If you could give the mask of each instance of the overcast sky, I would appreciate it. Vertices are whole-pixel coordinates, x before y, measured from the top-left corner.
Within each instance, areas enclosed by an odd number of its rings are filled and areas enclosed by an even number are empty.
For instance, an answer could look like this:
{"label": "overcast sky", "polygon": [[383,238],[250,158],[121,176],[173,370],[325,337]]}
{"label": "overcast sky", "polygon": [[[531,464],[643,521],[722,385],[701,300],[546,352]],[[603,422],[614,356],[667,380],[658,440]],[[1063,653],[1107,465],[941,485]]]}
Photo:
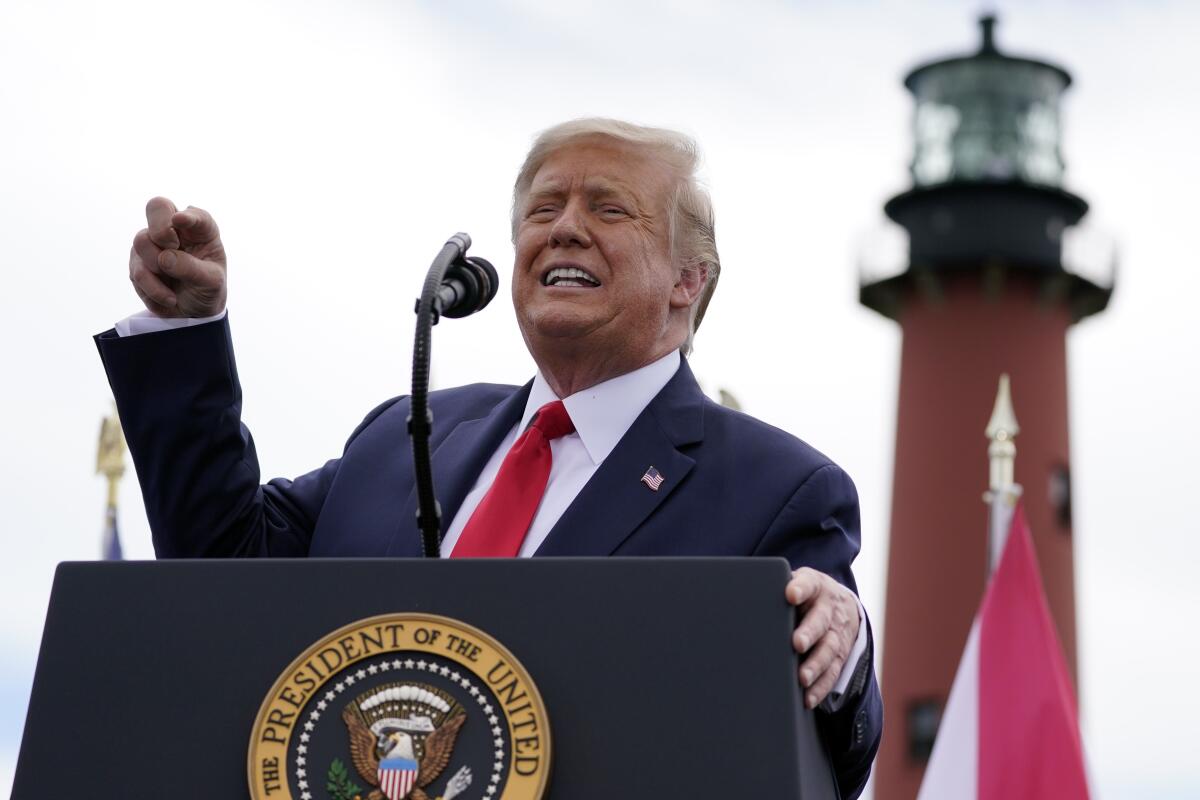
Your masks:
{"label": "overcast sky", "polygon": [[[54,564],[97,555],[105,487],[93,473],[97,429],[111,397],[90,337],[139,307],[127,280],[127,251],[147,199],[157,193],[210,210],[222,226],[230,260],[230,313],[245,393],[245,418],[257,440],[264,476],[300,474],[334,456],[362,416],[383,398],[408,391],[413,299],[429,262],[449,233],[464,229],[507,279],[511,260],[507,218],[511,180],[535,131],[566,118],[598,114],[682,129],[696,136],[705,151],[724,272],[691,362],[705,389],[730,388],[749,412],[810,441],[850,470],[863,497],[864,551],[856,567],[865,605],[882,622],[900,332],[894,324],[858,306],[856,260],[863,238],[883,224],[882,202],[907,186],[910,104],[901,75],[920,60],[975,48],[978,4],[932,0],[857,2],[464,2],[208,0],[204,3],[4,1],[0,6],[0,247],[4,260],[0,477],[8,551],[0,569],[0,790],[11,781]],[[1111,308],[1069,334],[1083,730],[1097,797],[1196,797],[1197,640],[1190,632],[1199,609],[1200,526],[1191,500],[1200,474],[1196,212],[1200,132],[1200,7],[1187,1],[1071,2],[999,3],[1001,47],[1058,61],[1077,78],[1065,106],[1067,185],[1092,203],[1091,220],[1120,242],[1121,278]],[[475,381],[524,382],[533,372],[504,297],[485,313],[435,330],[435,379],[443,386]],[[152,556],[135,478],[123,483],[121,518],[127,555]],[[982,407],[979,469],[986,470]]]}

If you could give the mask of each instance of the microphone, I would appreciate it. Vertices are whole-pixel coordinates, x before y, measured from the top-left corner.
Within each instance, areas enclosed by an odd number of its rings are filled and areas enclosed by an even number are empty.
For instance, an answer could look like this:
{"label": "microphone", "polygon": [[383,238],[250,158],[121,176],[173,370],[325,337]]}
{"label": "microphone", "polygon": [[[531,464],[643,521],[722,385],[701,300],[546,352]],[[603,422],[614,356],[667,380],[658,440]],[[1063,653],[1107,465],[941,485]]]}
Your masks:
{"label": "microphone", "polygon": [[465,233],[456,233],[445,243],[428,270],[422,290],[414,309],[417,319],[413,350],[410,408],[407,424],[412,449],[417,501],[417,526],[421,533],[423,554],[427,557],[439,558],[441,535],[441,510],[434,491],[429,440],[432,429],[433,417],[428,400],[432,328],[441,316],[464,317],[483,309],[495,296],[499,282],[495,268],[483,258],[465,256],[472,239]]}
{"label": "microphone", "polygon": [[451,318],[461,318],[477,312],[487,306],[496,295],[499,282],[497,271],[492,264],[482,258],[472,256],[467,258],[461,255],[448,266],[436,294],[436,302],[440,315]]}

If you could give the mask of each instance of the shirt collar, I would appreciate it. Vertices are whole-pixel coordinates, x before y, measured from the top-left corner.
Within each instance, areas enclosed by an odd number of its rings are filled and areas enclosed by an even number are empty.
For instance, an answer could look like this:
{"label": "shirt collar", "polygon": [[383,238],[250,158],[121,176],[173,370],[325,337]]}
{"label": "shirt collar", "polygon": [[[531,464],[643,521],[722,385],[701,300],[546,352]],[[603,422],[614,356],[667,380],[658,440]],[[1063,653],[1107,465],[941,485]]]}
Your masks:
{"label": "shirt collar", "polygon": [[[681,357],[678,350],[673,350],[660,359],[629,373],[613,378],[564,398],[563,402],[580,438],[594,465],[599,466],[611,452],[650,402],[670,380],[678,370]],[[558,399],[539,371],[535,377],[518,430],[524,431],[538,409],[545,404]]]}

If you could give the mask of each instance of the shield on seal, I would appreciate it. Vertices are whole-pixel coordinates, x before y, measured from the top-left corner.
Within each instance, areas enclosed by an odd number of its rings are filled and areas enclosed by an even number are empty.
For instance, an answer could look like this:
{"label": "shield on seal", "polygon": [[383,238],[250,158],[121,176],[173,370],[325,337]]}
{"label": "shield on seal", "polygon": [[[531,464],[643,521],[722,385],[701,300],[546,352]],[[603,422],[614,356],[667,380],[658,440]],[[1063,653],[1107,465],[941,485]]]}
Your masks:
{"label": "shield on seal", "polygon": [[380,788],[389,800],[404,800],[409,794],[413,787],[418,773],[418,765],[415,760],[400,757],[398,758],[385,758],[379,763],[378,774]]}

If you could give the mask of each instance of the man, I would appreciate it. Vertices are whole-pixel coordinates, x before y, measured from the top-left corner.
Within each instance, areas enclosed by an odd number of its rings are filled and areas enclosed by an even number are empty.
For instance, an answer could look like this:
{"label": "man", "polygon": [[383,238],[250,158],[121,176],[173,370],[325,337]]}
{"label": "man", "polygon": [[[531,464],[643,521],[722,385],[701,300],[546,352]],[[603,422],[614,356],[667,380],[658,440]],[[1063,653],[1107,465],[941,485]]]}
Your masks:
{"label": "man", "polygon": [[[675,133],[608,120],[576,120],[543,132],[526,159],[514,188],[512,294],[522,335],[540,371],[525,387],[475,385],[432,394],[436,423],[431,443],[436,485],[447,524],[442,555],[780,555],[796,569],[785,596],[801,610],[792,645],[803,656],[799,674],[808,707],[820,707],[819,723],[844,796],[857,796],[865,782],[882,731],[882,707],[871,664],[870,638],[849,567],[859,548],[857,497],[852,482],[836,465],[796,438],[705,399],[683,359],[717,281],[719,266],[709,200],[694,178],[699,155],[690,139]],[[225,255],[216,224],[207,213],[156,198],[147,207],[148,227],[134,238],[129,274],[148,311],[97,337],[137,467],[159,556],[416,556],[420,545],[411,527],[416,502],[405,430],[407,399],[391,399],[371,413],[349,439],[342,456],[310,474],[261,486],[252,439],[240,421],[240,398],[225,307]]]}

